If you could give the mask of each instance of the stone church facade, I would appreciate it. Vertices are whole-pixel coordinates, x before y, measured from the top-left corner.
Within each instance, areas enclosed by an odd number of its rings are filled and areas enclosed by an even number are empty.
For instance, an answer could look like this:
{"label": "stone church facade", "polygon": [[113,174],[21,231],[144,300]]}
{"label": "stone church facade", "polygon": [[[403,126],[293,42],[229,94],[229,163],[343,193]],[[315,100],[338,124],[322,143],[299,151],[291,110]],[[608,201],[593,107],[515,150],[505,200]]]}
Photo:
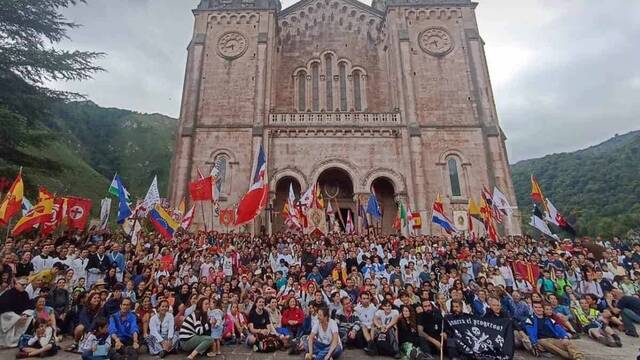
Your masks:
{"label": "stone church facade", "polygon": [[[505,136],[499,125],[481,37],[475,18],[476,3],[466,0],[374,0],[371,6],[352,0],[303,0],[283,10],[278,0],[203,0],[195,11],[194,35],[189,46],[178,134],[171,172],[170,198],[175,203],[188,196],[188,183],[198,178],[198,169],[207,174],[215,164],[220,171],[220,209],[232,208],[248,188],[258,148],[262,143],[267,156],[267,172],[270,188],[269,207],[255,223],[256,228],[274,232],[282,229],[281,209],[291,183],[297,194],[318,181],[326,200],[339,209],[343,221],[350,210],[357,224],[363,220],[356,215],[358,204],[366,201],[371,188],[375,189],[384,209],[381,231],[389,232],[396,213],[395,201],[400,200],[422,215],[422,233],[440,233],[430,222],[432,203],[439,193],[450,218],[465,211],[470,195],[478,200],[483,186],[502,189],[514,207],[516,203],[505,145]],[[197,215],[196,224],[221,229],[217,217]],[[515,216],[502,226],[507,233],[520,233],[519,219]]]}

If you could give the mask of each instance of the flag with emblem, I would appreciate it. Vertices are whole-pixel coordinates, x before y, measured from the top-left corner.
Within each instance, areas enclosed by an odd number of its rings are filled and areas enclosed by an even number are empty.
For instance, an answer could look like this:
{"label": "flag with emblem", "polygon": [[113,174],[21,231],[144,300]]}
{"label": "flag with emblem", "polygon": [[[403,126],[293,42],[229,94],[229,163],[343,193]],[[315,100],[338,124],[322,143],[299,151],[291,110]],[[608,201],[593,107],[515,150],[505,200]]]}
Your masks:
{"label": "flag with emblem", "polygon": [[53,199],[53,205],[51,215],[45,219],[42,223],[41,234],[45,237],[52,233],[59,227],[62,222],[63,214],[63,209],[65,202],[65,198],[57,197]]}
{"label": "flag with emblem", "polygon": [[148,214],[148,218],[156,230],[166,239],[172,239],[175,232],[180,225],[158,204],[154,204],[156,205],[150,210]]}
{"label": "flag with emblem", "polygon": [[49,198],[37,203],[28,213],[17,222],[12,231],[11,234],[14,237],[31,230],[35,227],[40,225],[47,217],[51,215],[52,210],[53,206],[53,199]]}
{"label": "flag with emblem", "polygon": [[160,203],[161,199],[160,198],[159,190],[158,189],[157,176],[155,176],[147,192],[142,204],[142,215],[145,216],[156,203]]}
{"label": "flag with emblem", "polygon": [[92,201],[88,199],[72,197],[68,197],[67,202],[67,224],[68,228],[81,230],[85,228],[88,222],[90,215],[92,205]]}
{"label": "flag with emblem", "polygon": [[[119,197],[119,185],[117,184],[121,183],[121,181],[120,177],[119,177],[116,172],[108,190],[108,193],[115,197]],[[124,190],[124,197],[127,203],[131,203],[130,197],[130,193],[125,189]]]}

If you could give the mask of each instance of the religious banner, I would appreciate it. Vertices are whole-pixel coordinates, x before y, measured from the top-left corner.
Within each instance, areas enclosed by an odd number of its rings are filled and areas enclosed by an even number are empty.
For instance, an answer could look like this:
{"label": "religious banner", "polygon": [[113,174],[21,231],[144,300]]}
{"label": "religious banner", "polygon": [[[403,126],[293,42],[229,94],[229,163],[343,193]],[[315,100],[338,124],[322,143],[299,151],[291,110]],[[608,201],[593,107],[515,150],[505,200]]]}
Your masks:
{"label": "religious banner", "polygon": [[466,211],[453,211],[453,215],[454,225],[455,226],[457,230],[464,231],[468,230],[468,216]]}
{"label": "religious banner", "polygon": [[445,330],[450,333],[453,333],[453,339],[458,352],[465,357],[476,359],[489,360],[508,360],[513,358],[514,352],[514,341],[512,320],[508,319],[489,318],[482,318],[477,316],[467,315],[455,316],[449,315],[445,317]]}
{"label": "religious banner", "polygon": [[323,234],[327,234],[328,230],[325,214],[323,209],[313,208],[307,209],[307,225],[304,230],[305,234],[319,233]]}
{"label": "religious banner", "polygon": [[225,226],[225,227],[232,226],[235,222],[235,211],[232,207],[231,209],[220,209],[219,212],[219,219],[220,225]]}

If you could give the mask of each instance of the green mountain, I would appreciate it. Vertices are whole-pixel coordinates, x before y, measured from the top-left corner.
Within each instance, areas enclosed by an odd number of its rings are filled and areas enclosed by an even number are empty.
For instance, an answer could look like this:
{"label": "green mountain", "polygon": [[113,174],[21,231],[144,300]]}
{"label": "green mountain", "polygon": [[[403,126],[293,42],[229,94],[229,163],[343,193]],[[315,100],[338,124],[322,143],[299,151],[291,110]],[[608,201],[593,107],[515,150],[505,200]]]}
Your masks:
{"label": "green mountain", "polygon": [[512,176],[519,206],[523,217],[524,229],[533,230],[527,224],[532,208],[530,176],[535,175],[545,195],[577,230],[579,235],[604,236],[622,235],[631,230],[640,230],[640,131],[634,131],[623,135],[618,135],[600,144],[576,152],[552,154],[541,158],[521,161],[512,166]]}
{"label": "green mountain", "polygon": [[162,196],[166,191],[177,120],[160,114],[144,114],[131,111],[112,108],[103,108],[89,101],[59,104],[52,109],[51,116],[38,130],[45,134],[50,141],[40,148],[21,149],[30,156],[20,159],[0,159],[0,175],[12,177],[22,165],[26,189],[26,196],[33,201],[37,196],[37,186],[44,185],[52,192],[64,195],[72,195],[94,199],[94,216],[96,216],[100,198],[106,197],[106,191],[115,172],[119,173],[127,188],[134,197],[143,197],[154,175],[158,176],[159,186]]}

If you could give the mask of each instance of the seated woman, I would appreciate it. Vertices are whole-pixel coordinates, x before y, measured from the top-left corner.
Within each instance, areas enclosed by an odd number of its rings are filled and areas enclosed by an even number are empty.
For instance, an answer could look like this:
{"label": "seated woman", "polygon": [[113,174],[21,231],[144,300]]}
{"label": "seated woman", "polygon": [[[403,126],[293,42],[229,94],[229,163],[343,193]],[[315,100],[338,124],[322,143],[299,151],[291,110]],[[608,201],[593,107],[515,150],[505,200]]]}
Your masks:
{"label": "seated woman", "polygon": [[336,321],[330,318],[329,312],[326,307],[320,307],[317,312],[318,322],[314,324],[310,335],[304,344],[306,352],[305,356],[305,360],[315,360],[336,359],[342,354],[343,350],[342,344],[340,338]]}
{"label": "seated woman", "polygon": [[249,334],[247,338],[247,345],[254,346],[254,351],[261,351],[265,352],[270,351],[274,351],[283,346],[281,342],[280,342],[276,331],[270,320],[269,314],[265,306],[265,298],[260,296],[256,298],[254,307],[251,310],[248,317],[249,321]]}
{"label": "seated woman", "polygon": [[400,345],[400,349],[406,358],[420,360],[432,358],[424,352],[428,350],[428,345],[426,345],[426,340],[421,338],[419,335],[418,326],[416,318],[416,315],[410,307],[406,305],[402,305],[400,309],[400,316],[397,323],[398,335],[398,342]]}
{"label": "seated woman", "polygon": [[178,337],[175,331],[173,314],[169,310],[169,304],[167,300],[161,300],[158,305],[157,313],[152,316],[149,322],[149,336],[145,339],[151,355],[157,355],[161,358],[163,358],[174,350],[178,342]]}
{"label": "seated woman", "polygon": [[287,327],[282,327],[282,315],[279,308],[277,300],[275,297],[272,297],[267,300],[268,305],[267,310],[272,325],[275,329],[278,335],[285,345],[286,348],[287,343],[292,334]]}
{"label": "seated woman", "polygon": [[226,343],[242,343],[245,339],[248,332],[247,320],[246,315],[239,310],[239,305],[235,302],[230,305],[230,308],[226,315],[225,326],[223,333],[223,341]]}
{"label": "seated woman", "polygon": [[36,298],[35,304],[35,308],[33,311],[33,317],[36,319],[41,319],[46,320],[48,324],[54,331],[54,337],[56,332],[57,328],[56,320],[53,308],[46,306],[46,296],[43,295]]}
{"label": "seated woman", "polygon": [[290,297],[287,302],[287,307],[282,313],[282,326],[286,327],[289,331],[292,336],[296,336],[298,332],[304,321],[304,313],[295,297]]}
{"label": "seated woman", "polygon": [[70,351],[75,351],[77,348],[79,343],[87,333],[92,332],[95,326],[95,321],[99,314],[101,314],[101,300],[99,292],[94,292],[89,295],[84,307],[81,310],[78,316],[78,323],[73,332],[74,342],[70,347],[65,350]]}
{"label": "seated woman", "polygon": [[39,318],[35,322],[35,332],[33,337],[29,338],[25,343],[20,345],[16,358],[41,357],[56,355],[58,348],[55,343],[55,338],[54,331],[49,322],[49,321]]}
{"label": "seated woman", "polygon": [[[208,316],[208,311],[210,306],[208,298],[204,297],[197,301],[194,311],[183,320],[179,333],[180,343],[181,349],[190,353],[187,358],[192,360],[208,351],[212,350],[213,340],[210,335],[211,331]],[[214,353],[208,352],[207,356],[214,356]]]}
{"label": "seated woman", "polygon": [[149,322],[152,315],[154,314],[154,310],[152,306],[151,297],[145,296],[142,300],[141,304],[137,304],[135,312],[138,320],[138,326],[142,331],[142,335],[145,339],[149,334]]}

